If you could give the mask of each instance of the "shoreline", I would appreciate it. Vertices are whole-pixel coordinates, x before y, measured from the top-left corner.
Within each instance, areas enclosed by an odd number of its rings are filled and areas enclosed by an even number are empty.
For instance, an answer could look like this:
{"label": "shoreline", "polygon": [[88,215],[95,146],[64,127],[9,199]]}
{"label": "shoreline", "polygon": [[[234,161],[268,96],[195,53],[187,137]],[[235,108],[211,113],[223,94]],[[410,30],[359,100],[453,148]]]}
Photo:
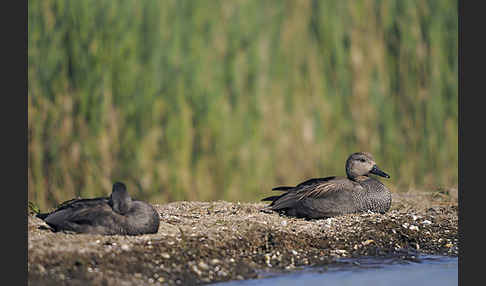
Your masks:
{"label": "shoreline", "polygon": [[393,193],[392,209],[385,214],[367,213],[346,215],[327,219],[315,220],[296,219],[273,213],[269,214],[259,211],[267,203],[236,203],[223,201],[207,202],[174,202],[162,205],[154,204],[161,218],[158,234],[135,236],[109,236],[82,234],[52,233],[41,220],[29,214],[28,221],[28,280],[30,285],[84,285],[89,284],[118,285],[196,285],[240,279],[259,278],[259,270],[290,271],[301,266],[317,266],[331,263],[337,258],[348,257],[400,255],[406,258],[418,253],[439,255],[458,256],[458,217],[457,196],[441,195],[434,193]]}

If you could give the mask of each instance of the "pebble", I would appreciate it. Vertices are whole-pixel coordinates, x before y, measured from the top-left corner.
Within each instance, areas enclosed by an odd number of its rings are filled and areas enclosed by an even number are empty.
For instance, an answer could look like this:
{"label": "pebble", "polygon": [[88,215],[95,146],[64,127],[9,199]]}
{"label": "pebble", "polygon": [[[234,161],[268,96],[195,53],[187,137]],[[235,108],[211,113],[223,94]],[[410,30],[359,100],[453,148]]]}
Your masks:
{"label": "pebble", "polygon": [[202,272],[198,269],[196,265],[192,265],[194,266],[191,266],[191,268],[193,271],[194,272],[199,276],[203,275],[202,274]]}
{"label": "pebble", "polygon": [[204,261],[200,261],[198,265],[201,269],[206,270],[210,269],[209,268],[208,263],[207,265]]}
{"label": "pebble", "polygon": [[39,272],[43,274],[47,272],[46,271],[44,267],[42,265],[38,264],[38,266]]}
{"label": "pebble", "polygon": [[362,241],[362,245],[364,245],[365,246],[370,244],[374,242],[374,240],[370,239],[368,240],[367,240],[363,242]]}
{"label": "pebble", "polygon": [[226,276],[229,274],[225,271],[223,270],[219,270],[221,271],[217,272],[219,276]]}
{"label": "pebble", "polygon": [[167,253],[162,253],[161,256],[166,259],[169,259],[170,257],[171,256]]}
{"label": "pebble", "polygon": [[419,227],[414,225],[412,225],[408,228],[411,230],[415,230],[415,231],[419,230]]}

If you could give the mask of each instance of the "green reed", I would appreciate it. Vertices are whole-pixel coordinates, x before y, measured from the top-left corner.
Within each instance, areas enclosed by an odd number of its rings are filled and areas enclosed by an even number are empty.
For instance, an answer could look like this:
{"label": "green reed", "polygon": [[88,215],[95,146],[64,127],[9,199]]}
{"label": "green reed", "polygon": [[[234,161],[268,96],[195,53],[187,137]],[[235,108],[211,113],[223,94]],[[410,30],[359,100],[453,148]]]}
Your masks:
{"label": "green reed", "polygon": [[344,161],[354,151],[369,151],[392,179],[383,180],[394,192],[412,188],[431,189],[443,186],[456,186],[458,181],[458,28],[457,1],[360,1],[186,1],[28,0],[28,195],[43,209],[75,196],[89,197],[109,194],[113,181],[118,180],[125,182],[133,196],[159,203],[177,200],[226,200],[255,201],[267,195],[271,187],[280,184],[295,184],[307,178],[344,174]]}

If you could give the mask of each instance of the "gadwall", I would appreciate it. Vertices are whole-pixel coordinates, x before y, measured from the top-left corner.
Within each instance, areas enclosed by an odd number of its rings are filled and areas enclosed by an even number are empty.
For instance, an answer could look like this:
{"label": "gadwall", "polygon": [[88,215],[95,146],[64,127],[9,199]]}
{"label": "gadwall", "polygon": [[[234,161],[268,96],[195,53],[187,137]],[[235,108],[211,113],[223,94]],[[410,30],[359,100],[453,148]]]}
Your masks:
{"label": "gadwall", "polygon": [[113,187],[110,197],[103,197],[87,199],[72,199],[61,204],[55,211],[48,213],[40,213],[36,216],[42,219],[55,231],[69,231],[77,233],[85,233],[109,235],[135,235],[157,233],[159,226],[159,216],[153,206],[145,202],[131,199],[124,183],[116,182]]}
{"label": "gadwall", "polygon": [[378,168],[371,154],[364,152],[350,154],[346,162],[346,170],[347,178],[343,177],[338,177],[314,178],[301,183],[294,187],[286,186],[275,187],[271,190],[286,191],[284,194],[265,198],[261,201],[269,201],[273,202],[262,210],[267,211],[269,210],[274,211],[281,212],[287,215],[302,218],[314,219],[327,218],[352,213],[356,213],[369,211],[383,213],[389,210],[391,203],[391,192],[378,180],[369,176],[369,174],[373,174],[390,179],[390,176]]}

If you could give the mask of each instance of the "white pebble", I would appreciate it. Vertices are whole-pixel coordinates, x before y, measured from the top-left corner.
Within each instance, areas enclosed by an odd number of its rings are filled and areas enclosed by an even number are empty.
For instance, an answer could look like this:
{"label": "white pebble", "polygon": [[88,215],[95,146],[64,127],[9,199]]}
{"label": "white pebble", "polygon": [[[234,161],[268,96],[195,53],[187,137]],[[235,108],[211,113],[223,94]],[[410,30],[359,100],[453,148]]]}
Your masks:
{"label": "white pebble", "polygon": [[414,225],[412,225],[408,228],[411,230],[418,230],[420,229],[416,226]]}

